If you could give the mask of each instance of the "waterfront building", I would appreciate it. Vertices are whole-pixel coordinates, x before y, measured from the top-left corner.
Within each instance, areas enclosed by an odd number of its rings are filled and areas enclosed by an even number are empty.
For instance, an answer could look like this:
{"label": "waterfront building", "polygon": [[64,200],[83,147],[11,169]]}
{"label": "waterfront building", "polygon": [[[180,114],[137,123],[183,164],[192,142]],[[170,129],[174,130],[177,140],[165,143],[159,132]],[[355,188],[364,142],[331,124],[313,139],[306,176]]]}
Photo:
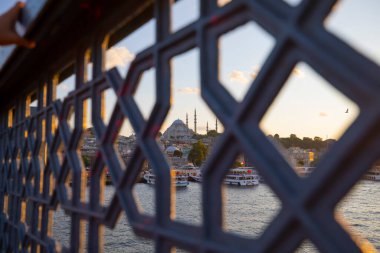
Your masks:
{"label": "waterfront building", "polygon": [[[89,163],[90,167],[94,164],[96,158],[96,154],[99,149],[99,144],[95,136],[92,128],[87,128],[84,132],[82,139],[81,145],[80,147],[81,155],[86,157],[89,159]],[[114,148],[115,148],[123,161],[126,163],[130,158],[136,145],[136,136],[132,135],[128,137],[120,135],[116,139]]]}

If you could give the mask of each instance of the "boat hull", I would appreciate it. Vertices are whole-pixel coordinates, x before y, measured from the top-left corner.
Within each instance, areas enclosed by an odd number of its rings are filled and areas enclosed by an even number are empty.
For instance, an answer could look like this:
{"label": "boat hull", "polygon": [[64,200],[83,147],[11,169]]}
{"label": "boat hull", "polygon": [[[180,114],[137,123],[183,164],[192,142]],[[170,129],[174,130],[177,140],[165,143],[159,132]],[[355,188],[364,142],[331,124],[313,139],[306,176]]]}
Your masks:
{"label": "boat hull", "polygon": [[255,186],[259,184],[259,181],[257,180],[224,180],[224,184],[228,185],[243,186]]}
{"label": "boat hull", "polygon": [[178,187],[186,187],[190,184],[189,183],[188,181],[183,181],[185,182],[175,182],[175,186]]}
{"label": "boat hull", "polygon": [[380,181],[380,175],[364,175],[363,178],[364,180],[379,181]]}
{"label": "boat hull", "polygon": [[[145,180],[147,184],[155,185],[156,179],[154,175],[151,175],[147,174],[142,177],[145,179]],[[187,187],[189,184],[190,183],[186,180],[178,180],[176,179],[173,183],[175,187]]]}
{"label": "boat hull", "polygon": [[200,176],[190,176],[193,181],[198,182],[202,182],[202,177]]}

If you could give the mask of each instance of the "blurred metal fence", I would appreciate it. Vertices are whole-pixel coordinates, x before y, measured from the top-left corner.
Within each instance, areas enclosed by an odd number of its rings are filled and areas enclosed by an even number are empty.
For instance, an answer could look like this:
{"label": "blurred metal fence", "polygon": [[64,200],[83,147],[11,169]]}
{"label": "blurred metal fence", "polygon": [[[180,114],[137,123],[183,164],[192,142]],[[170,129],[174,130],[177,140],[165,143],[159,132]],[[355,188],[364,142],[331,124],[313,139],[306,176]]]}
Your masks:
{"label": "blurred metal fence", "polygon": [[[54,252],[58,250],[51,233],[54,212],[58,204],[71,218],[70,245],[62,251],[77,252],[87,248],[89,252],[103,251],[103,226],[113,227],[122,211],[137,234],[154,240],[156,252],[169,252],[173,246],[196,252],[294,252],[304,239],[310,239],[321,252],[360,252],[359,248],[334,217],[334,207],[353,186],[380,155],[380,99],[380,75],[379,66],[367,59],[325,30],[323,23],[336,1],[305,0],[298,6],[292,7],[280,0],[235,0],[220,8],[215,0],[201,0],[200,18],[173,34],[170,29],[170,1],[47,1],[38,5],[39,12],[34,11],[33,3],[42,2],[31,0],[25,11],[36,14],[25,21],[28,28],[27,35],[37,39],[40,47],[31,51],[17,48],[2,58],[3,65],[0,74],[1,112],[0,145],[0,247],[2,252]],[[170,58],[194,48],[200,48],[201,93],[204,100],[225,126],[225,131],[206,165],[202,184],[203,220],[201,227],[182,224],[171,219],[171,193],[169,168],[155,140],[157,134],[170,108]],[[319,164],[318,170],[308,179],[300,179],[259,128],[260,120],[295,66],[300,61],[305,62],[360,107],[360,116]],[[282,209],[260,238],[253,240],[224,232],[222,226],[221,181],[229,166],[240,152],[247,154],[264,176],[267,183],[282,202]],[[276,45],[244,99],[240,104],[220,85],[218,78],[218,37],[227,32],[250,21],[256,22],[276,39]],[[156,21],[156,43],[137,55],[124,79],[115,69],[104,71],[104,54],[107,47],[153,16]],[[156,217],[140,214],[132,195],[132,188],[144,160],[148,160],[157,175],[156,194]],[[83,123],[90,116],[95,134],[100,145],[90,185],[89,200],[84,199],[85,170],[77,151],[79,142],[84,130]],[[148,120],[144,120],[133,98],[139,74],[152,66],[156,69],[157,101]],[[126,118],[131,122],[137,137],[137,145],[132,161],[125,170],[119,162],[113,146],[121,121]],[[76,88],[63,102],[55,100],[55,87],[59,81],[53,73],[70,64],[74,66]],[[104,113],[102,91],[110,87],[117,93],[117,102],[109,124],[105,125],[101,117]],[[109,167],[115,194],[109,206],[102,205],[104,167]],[[37,108],[32,114],[29,107],[31,90],[36,90]],[[75,128],[71,130],[68,123],[70,109],[75,111]],[[92,115],[86,115],[83,108],[89,98],[92,104]],[[88,78],[86,72],[88,61],[92,62],[92,78]],[[88,49],[93,53],[91,59],[85,56]],[[88,222],[88,233],[84,233],[84,222]],[[87,245],[82,244],[87,236]]]}

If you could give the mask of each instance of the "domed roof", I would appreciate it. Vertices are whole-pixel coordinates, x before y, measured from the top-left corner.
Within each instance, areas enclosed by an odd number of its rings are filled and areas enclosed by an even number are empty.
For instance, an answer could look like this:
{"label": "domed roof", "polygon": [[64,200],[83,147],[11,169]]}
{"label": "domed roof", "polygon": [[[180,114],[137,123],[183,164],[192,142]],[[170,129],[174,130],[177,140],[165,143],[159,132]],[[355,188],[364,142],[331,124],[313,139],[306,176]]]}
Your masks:
{"label": "domed roof", "polygon": [[169,153],[174,153],[177,149],[178,151],[178,148],[174,146],[169,146],[168,148],[167,146],[166,152]]}
{"label": "domed roof", "polygon": [[166,129],[161,138],[163,140],[190,140],[192,137],[194,133],[191,129],[189,129],[183,121],[179,119],[178,119],[174,121],[170,127]]}
{"label": "domed roof", "polygon": [[185,125],[183,121],[179,119],[175,120],[172,124],[173,125]]}

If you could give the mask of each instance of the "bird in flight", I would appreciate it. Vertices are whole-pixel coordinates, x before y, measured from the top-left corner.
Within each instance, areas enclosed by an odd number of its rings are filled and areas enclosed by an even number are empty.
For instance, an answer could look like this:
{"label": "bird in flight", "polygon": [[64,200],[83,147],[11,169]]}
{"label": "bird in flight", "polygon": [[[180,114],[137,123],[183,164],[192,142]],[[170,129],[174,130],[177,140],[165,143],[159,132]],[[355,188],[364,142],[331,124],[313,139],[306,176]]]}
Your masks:
{"label": "bird in flight", "polygon": [[348,107],[345,113],[348,113],[349,111]]}

